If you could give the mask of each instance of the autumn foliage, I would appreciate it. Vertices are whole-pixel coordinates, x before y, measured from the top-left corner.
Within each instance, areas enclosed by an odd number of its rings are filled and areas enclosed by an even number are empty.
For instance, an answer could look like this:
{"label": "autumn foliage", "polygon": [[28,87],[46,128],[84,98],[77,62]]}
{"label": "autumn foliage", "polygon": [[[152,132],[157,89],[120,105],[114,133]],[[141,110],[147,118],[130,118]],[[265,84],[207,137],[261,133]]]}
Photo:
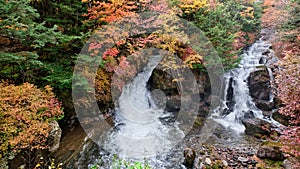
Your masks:
{"label": "autumn foliage", "polygon": [[15,151],[27,149],[27,150],[42,149],[48,148],[47,147],[46,143],[49,132],[50,132],[49,121],[56,119],[63,115],[63,112],[61,108],[61,104],[56,100],[51,88],[52,87],[47,86],[42,90],[31,84],[25,83],[19,86],[11,85],[4,83],[0,83],[0,130],[1,136],[0,145],[1,159],[11,150]]}
{"label": "autumn foliage", "polygon": [[284,105],[279,111],[282,114],[290,118],[290,125],[285,129],[284,134],[281,139],[284,143],[283,149],[287,152],[295,156],[300,156],[300,78],[299,80],[300,74],[300,59],[299,55],[289,54],[291,53],[286,53],[284,58],[281,60],[279,64],[281,68],[276,78],[276,82],[278,86],[278,96],[282,101]]}

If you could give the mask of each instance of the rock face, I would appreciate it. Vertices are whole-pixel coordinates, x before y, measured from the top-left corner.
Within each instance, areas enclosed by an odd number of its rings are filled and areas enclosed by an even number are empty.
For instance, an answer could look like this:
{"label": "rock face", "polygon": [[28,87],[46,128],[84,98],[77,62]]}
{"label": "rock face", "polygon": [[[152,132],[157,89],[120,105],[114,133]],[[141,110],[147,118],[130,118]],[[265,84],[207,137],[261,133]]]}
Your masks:
{"label": "rock face", "polygon": [[271,131],[271,124],[265,121],[258,118],[250,118],[242,120],[242,122],[245,126],[246,130],[245,131],[246,134],[251,135],[270,135]]}
{"label": "rock face", "polygon": [[288,117],[281,114],[277,111],[272,114],[273,119],[286,126],[290,125],[289,124],[289,118]]}
{"label": "rock face", "polygon": [[267,69],[265,67],[264,69],[253,72],[252,72],[248,78],[249,92],[255,103],[258,108],[265,111],[269,111],[273,109],[275,105],[274,106],[274,102],[269,102],[270,98],[271,93],[272,95],[272,90],[270,82],[270,77]]}
{"label": "rock face", "polygon": [[198,112],[201,112],[200,116],[204,117],[207,116],[209,108],[210,99],[210,83],[208,75],[202,72],[193,69],[193,73],[198,85],[199,91],[199,95],[192,95],[191,98],[187,98],[187,100],[184,100],[181,96],[179,84],[178,82],[174,81],[174,77],[173,77],[168,73],[159,69],[154,69],[154,70],[148,82],[148,87],[151,92],[157,90],[162,91],[164,94],[166,99],[165,102],[165,110],[169,112],[180,112],[178,111],[182,108],[181,106],[182,102],[189,101],[188,99],[192,99],[197,97],[198,100],[200,98],[201,105]]}
{"label": "rock face", "polygon": [[258,150],[257,155],[259,158],[268,158],[266,159],[276,160],[281,161],[279,160],[284,160],[284,156],[281,150],[280,151],[280,147],[267,145],[265,145],[261,146]]}
{"label": "rock face", "polygon": [[48,140],[46,141],[48,141],[49,151],[53,153],[54,152],[59,148],[60,141],[62,132],[61,128],[60,128],[58,123],[56,122],[58,121],[53,121],[48,124],[51,126],[51,130],[49,134]]}

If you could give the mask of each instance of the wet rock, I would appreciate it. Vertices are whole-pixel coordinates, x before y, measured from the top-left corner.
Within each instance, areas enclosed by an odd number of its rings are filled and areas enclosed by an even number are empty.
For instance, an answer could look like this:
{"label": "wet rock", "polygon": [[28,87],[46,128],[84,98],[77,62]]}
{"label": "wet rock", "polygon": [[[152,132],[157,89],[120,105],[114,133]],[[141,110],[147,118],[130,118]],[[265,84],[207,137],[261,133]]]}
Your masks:
{"label": "wet rock", "polygon": [[234,93],[233,84],[233,78],[231,77],[229,81],[227,92],[226,100],[227,100],[226,104],[229,109],[225,110],[223,113],[223,115],[227,115],[231,112],[233,111],[233,107],[235,104],[235,102],[233,98],[233,91]]}
{"label": "wet rock", "polygon": [[299,169],[300,163],[299,159],[298,159],[294,157],[289,157],[289,158],[284,160],[283,163],[284,168],[287,169]]}
{"label": "wet rock", "polygon": [[253,111],[248,111],[244,113],[244,117],[245,119],[250,118],[254,118],[255,117]]}
{"label": "wet rock", "polygon": [[254,101],[259,100],[261,100],[268,101],[271,93],[272,92],[270,82],[270,77],[268,72],[267,69],[262,69],[264,70],[259,70],[251,73],[248,78],[248,80],[249,92],[252,98],[254,98]]}
{"label": "wet rock", "polygon": [[178,112],[180,109],[181,103],[181,99],[179,95],[174,95],[172,96],[168,96],[167,99],[166,107],[166,111],[171,112]]}
{"label": "wet rock", "polygon": [[256,100],[255,102],[257,107],[262,110],[265,111],[270,111],[274,109],[274,102],[267,101],[263,100]]}
{"label": "wet rock", "polygon": [[194,150],[190,148],[185,148],[184,151],[184,155],[185,159],[184,160],[184,164],[187,168],[191,168],[193,167],[196,156],[196,154]]}
{"label": "wet rock", "polygon": [[59,149],[60,142],[62,131],[57,122],[58,121],[53,121],[49,123],[51,130],[49,134],[49,136],[47,142],[49,147],[49,151],[53,153],[53,152],[57,151],[58,147]]}
{"label": "wet rock", "polygon": [[205,164],[210,165],[212,164],[212,162],[210,158],[205,158],[205,162],[204,160]]}
{"label": "wet rock", "polygon": [[273,113],[272,116],[273,119],[286,126],[290,125],[289,124],[289,118],[286,116],[281,114],[277,111]]}
{"label": "wet rock", "polygon": [[271,111],[263,111],[262,113],[264,117],[266,117],[270,118],[272,116],[273,112]]}
{"label": "wet rock", "polygon": [[284,156],[281,150],[280,151],[280,147],[276,146],[266,145],[261,146],[258,150],[257,155],[260,158],[265,158],[273,160],[284,160]]}
{"label": "wet rock", "polygon": [[276,96],[273,98],[274,104],[274,108],[277,109],[283,106],[282,100]]}
{"label": "wet rock", "polygon": [[266,61],[266,57],[261,57],[259,61],[259,64],[265,64],[267,60]]}
{"label": "wet rock", "polygon": [[267,55],[267,56],[271,53],[270,50],[268,50],[264,52],[263,51],[262,55]]}
{"label": "wet rock", "polygon": [[271,128],[271,124],[263,120],[256,118],[252,118],[250,119],[243,119],[242,122],[245,126],[246,130],[245,131],[246,134],[251,135],[270,135]]}

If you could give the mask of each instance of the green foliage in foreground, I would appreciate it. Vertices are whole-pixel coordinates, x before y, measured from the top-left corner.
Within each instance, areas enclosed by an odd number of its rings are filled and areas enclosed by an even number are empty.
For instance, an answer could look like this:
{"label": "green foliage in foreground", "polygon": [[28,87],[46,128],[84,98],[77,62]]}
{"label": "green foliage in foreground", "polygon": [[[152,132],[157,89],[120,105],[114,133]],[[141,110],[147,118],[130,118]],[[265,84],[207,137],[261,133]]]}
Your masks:
{"label": "green foliage in foreground", "polygon": [[[146,159],[145,160],[144,162],[134,161],[136,162],[131,162],[124,160],[120,159],[116,156],[114,156],[111,167],[113,169],[152,169],[148,163]],[[102,164],[101,160],[96,160],[95,163],[90,165],[89,168],[90,169],[99,169],[102,165]]]}

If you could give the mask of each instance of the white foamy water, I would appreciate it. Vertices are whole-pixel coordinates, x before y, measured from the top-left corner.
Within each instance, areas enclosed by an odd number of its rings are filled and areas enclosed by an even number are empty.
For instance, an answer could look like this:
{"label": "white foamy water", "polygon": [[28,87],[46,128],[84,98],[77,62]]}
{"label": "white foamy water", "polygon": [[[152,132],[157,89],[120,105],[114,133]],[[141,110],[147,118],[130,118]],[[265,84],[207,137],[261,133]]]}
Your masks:
{"label": "white foamy water", "polygon": [[105,143],[105,149],[109,151],[111,154],[115,154],[124,159],[141,159],[155,157],[156,155],[160,155],[172,148],[178,141],[184,137],[184,133],[180,130],[176,124],[172,125],[165,125],[158,119],[169,115],[164,110],[157,107],[151,96],[151,92],[147,88],[147,82],[151,76],[152,72],[162,59],[161,55],[157,55],[150,58],[147,65],[133,80],[130,84],[128,84],[123,88],[122,93],[118,100],[119,105],[116,109],[116,122],[120,124],[118,127],[119,129],[113,131],[109,134]]}
{"label": "white foamy water", "polygon": [[[261,110],[256,107],[249,93],[248,78],[250,74],[266,64],[268,57],[263,53],[268,52],[274,52],[270,48],[270,44],[260,39],[257,42],[253,43],[249,49],[241,55],[242,59],[238,67],[228,72],[224,76],[225,88],[223,101],[221,106],[216,109],[212,115],[212,118],[224,126],[233,129],[239,133],[243,133],[245,129],[244,125],[241,122],[245,114],[251,112],[255,117],[266,120],[272,123],[279,124],[271,119],[264,119],[264,117]],[[227,97],[229,95],[228,90],[230,86],[233,90],[232,99],[233,104],[228,106],[228,102]],[[273,78],[272,71],[267,67],[271,81]],[[271,101],[273,101],[273,96],[274,95],[270,94],[269,99]],[[223,114],[224,110],[229,110],[229,113]]]}

